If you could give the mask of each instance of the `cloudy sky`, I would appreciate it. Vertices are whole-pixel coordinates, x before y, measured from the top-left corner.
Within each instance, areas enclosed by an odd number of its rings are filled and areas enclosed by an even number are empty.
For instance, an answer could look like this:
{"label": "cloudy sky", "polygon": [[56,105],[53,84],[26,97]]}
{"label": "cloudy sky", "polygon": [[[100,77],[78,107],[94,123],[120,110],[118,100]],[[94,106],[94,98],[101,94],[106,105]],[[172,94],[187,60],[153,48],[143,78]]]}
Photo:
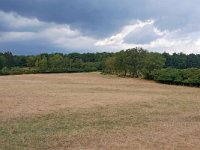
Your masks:
{"label": "cloudy sky", "polygon": [[0,0],[0,51],[11,51],[16,54],[36,54],[46,52],[50,53],[55,52],[62,52],[66,53],[71,52],[93,52],[112,51],[112,52],[134,47],[141,47],[153,51],[162,52],[166,51],[171,53],[173,52],[200,53],[200,0],[113,0]]}

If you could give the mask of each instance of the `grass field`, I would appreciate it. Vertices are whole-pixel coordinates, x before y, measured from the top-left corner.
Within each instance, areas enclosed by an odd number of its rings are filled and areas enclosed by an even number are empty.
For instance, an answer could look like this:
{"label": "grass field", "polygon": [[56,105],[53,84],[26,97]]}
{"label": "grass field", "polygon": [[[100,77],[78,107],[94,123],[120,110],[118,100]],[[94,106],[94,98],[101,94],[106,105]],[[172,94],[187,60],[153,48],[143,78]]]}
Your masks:
{"label": "grass field", "polygon": [[4,150],[39,149],[37,150],[52,149],[120,149],[138,149],[159,150],[163,149],[172,150],[178,149],[189,150],[196,150],[200,149],[200,89],[196,88],[166,85],[144,80],[127,78],[121,78],[113,76],[102,75],[98,73],[80,73],[76,74],[40,74],[34,75],[0,76],[0,149]]}

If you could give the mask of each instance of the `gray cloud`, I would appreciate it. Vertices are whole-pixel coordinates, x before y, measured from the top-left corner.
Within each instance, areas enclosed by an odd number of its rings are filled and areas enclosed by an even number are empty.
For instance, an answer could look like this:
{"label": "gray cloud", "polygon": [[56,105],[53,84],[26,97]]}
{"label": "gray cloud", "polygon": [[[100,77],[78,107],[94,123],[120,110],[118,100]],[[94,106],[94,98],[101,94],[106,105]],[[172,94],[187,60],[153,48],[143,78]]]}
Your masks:
{"label": "gray cloud", "polygon": [[48,22],[53,22],[67,24],[71,25],[72,27],[77,28],[82,32],[97,37],[104,37],[114,32],[119,31],[120,27],[128,24],[132,20],[138,20],[156,19],[156,25],[163,30],[166,29],[173,30],[179,28],[190,28],[192,31],[195,28],[191,28],[191,24],[197,28],[199,23],[200,17],[200,11],[198,7],[200,3],[198,0],[189,1],[187,0],[182,0],[181,2],[178,0],[159,0],[161,1],[153,0],[125,0],[127,1],[121,0],[80,0],[41,0],[0,0],[0,9],[7,11],[13,11],[23,16],[30,17],[35,17],[41,20]]}
{"label": "gray cloud", "polygon": [[[185,0],[180,1],[178,0],[139,0],[116,0],[54,0],[0,0],[0,49],[14,49],[18,53],[24,53],[32,53],[25,50],[29,49],[36,52],[50,52],[56,50],[61,51],[70,49],[78,51],[85,51],[85,49],[89,49],[89,51],[95,51],[105,49],[112,50],[110,49],[119,50],[131,46],[143,46],[153,50],[156,49],[161,49],[160,51],[168,49],[176,49],[180,48],[184,50],[189,47],[198,53],[198,40],[200,37],[199,29],[200,31],[200,8],[199,10],[200,1],[196,0],[189,1]],[[112,43],[115,45],[105,45],[105,41],[116,39],[116,35],[120,34],[125,27],[137,24],[137,20],[144,22],[147,20],[154,20],[153,25],[143,27],[137,30],[132,31],[127,34],[120,40]],[[167,35],[158,35],[153,29],[155,28],[162,32],[168,31]],[[185,43],[180,46],[178,41],[184,41]],[[102,44],[95,44],[97,43],[104,43]]]}
{"label": "gray cloud", "polygon": [[127,43],[143,44],[147,44],[155,40],[156,40],[162,36],[158,34],[157,34],[155,30],[154,32],[154,27],[151,25],[147,26],[146,26],[143,28],[136,29],[136,30],[130,33],[124,38],[124,42]]}

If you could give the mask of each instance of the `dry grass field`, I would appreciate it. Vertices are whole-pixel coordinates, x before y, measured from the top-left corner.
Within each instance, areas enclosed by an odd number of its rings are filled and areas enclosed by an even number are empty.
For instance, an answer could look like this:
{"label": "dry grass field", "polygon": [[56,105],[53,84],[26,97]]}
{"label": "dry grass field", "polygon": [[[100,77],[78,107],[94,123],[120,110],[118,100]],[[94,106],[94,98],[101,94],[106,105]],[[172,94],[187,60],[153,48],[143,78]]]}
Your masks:
{"label": "dry grass field", "polygon": [[137,79],[125,78],[121,78],[114,76],[102,75],[98,73],[79,73],[77,74],[38,74],[34,75],[0,76],[0,149],[5,150],[37,149],[42,150],[46,149],[50,150],[69,149],[120,149],[159,150],[163,149],[170,150],[182,149],[185,150],[200,150],[200,89],[198,88],[175,86],[160,84],[154,82]]}

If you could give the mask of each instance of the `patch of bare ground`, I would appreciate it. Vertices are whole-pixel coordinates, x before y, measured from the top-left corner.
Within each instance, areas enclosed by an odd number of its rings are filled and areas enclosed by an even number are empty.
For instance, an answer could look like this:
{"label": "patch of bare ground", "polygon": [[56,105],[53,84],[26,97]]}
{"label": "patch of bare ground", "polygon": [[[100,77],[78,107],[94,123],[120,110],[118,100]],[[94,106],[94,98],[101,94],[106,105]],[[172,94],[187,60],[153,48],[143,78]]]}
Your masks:
{"label": "patch of bare ground", "polygon": [[96,73],[81,73],[77,74],[43,74],[0,77],[0,145],[0,149],[97,149],[147,149],[151,150],[170,149],[196,150],[200,149],[200,89],[196,88],[165,85],[145,80],[126,78],[119,78],[115,76],[107,76]]}

